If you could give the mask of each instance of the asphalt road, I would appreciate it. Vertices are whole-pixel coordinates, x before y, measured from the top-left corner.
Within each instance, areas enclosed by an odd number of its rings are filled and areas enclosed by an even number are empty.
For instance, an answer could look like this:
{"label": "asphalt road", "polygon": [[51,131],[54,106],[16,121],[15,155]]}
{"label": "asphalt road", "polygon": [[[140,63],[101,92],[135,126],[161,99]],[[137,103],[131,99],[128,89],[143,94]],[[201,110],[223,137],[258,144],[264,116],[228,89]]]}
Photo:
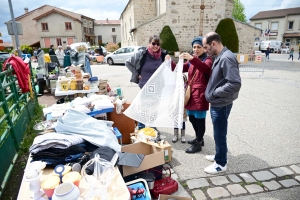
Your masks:
{"label": "asphalt road", "polygon": [[[229,150],[228,155],[229,162],[226,174],[247,172],[300,163],[300,149],[299,147],[300,135],[300,63],[298,60],[298,54],[294,53],[294,62],[287,60],[288,54],[270,54],[270,62],[265,62],[264,73],[258,72],[241,72],[242,82],[242,87],[238,98],[234,103],[229,119],[228,138],[228,146]],[[204,159],[205,154],[215,154],[212,126],[210,115],[208,111],[206,122],[205,146],[201,152],[194,154],[187,154],[183,151],[190,145],[180,143],[172,144],[173,156],[171,164],[181,180],[186,180],[209,176],[202,170],[211,163]],[[139,91],[138,86],[129,82],[131,74],[127,68],[123,65],[116,65],[110,66],[105,64],[92,66],[93,74],[98,76],[101,79],[108,79],[108,83],[112,89],[117,87],[121,87],[125,98],[130,103]],[[294,189],[290,189],[262,194],[262,198],[284,199],[288,199],[290,191],[295,193]],[[159,128],[163,135],[170,144],[173,134],[173,128]],[[187,124],[187,139],[192,139],[194,136],[193,128],[189,122]],[[260,199],[259,195],[251,195],[255,199]]]}

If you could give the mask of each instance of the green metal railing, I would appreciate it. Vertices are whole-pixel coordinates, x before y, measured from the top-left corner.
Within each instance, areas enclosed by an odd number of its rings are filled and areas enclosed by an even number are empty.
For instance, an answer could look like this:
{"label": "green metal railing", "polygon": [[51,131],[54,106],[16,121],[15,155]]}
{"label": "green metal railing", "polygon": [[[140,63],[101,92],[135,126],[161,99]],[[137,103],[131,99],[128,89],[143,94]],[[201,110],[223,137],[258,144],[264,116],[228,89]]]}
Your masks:
{"label": "green metal railing", "polygon": [[[34,84],[32,86],[34,97],[35,98],[31,98],[29,93],[22,93],[17,80],[16,76],[13,74],[14,70],[10,64],[7,64],[5,71],[2,71],[2,65],[0,64],[1,69],[0,76],[0,170],[0,181],[1,185],[0,192],[0,196],[8,180],[16,160],[18,156],[18,151],[26,129],[26,127],[30,119],[33,115],[33,111],[37,101]],[[35,77],[31,76],[31,83],[34,83],[34,78]],[[30,64],[31,75],[32,73],[32,69]]]}

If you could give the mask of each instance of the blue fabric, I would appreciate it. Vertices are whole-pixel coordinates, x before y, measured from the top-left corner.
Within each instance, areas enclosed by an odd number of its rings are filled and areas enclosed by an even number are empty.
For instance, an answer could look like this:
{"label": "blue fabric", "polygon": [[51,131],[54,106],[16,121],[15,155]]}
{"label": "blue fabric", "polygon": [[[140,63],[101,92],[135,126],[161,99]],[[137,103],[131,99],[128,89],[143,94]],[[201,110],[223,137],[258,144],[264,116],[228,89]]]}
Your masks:
{"label": "blue fabric", "polygon": [[213,126],[214,134],[215,146],[216,150],[215,159],[216,163],[222,166],[225,166],[227,162],[227,154],[228,150],[227,145],[227,135],[228,119],[233,103],[229,104],[229,105],[221,107],[211,107],[210,110]]}
{"label": "blue fabric", "polygon": [[84,153],[81,153],[73,155],[68,155],[65,159],[66,162],[69,162],[74,161],[81,157],[83,154]]}
{"label": "blue fabric", "polygon": [[85,55],[85,68],[86,72],[88,72],[92,77],[92,71],[90,65],[90,61]]}
{"label": "blue fabric", "polygon": [[199,37],[194,38],[191,44],[193,48],[194,43],[195,44],[198,44],[202,46],[203,46],[202,39],[203,41],[203,37],[201,36],[197,36]]}
{"label": "blue fabric", "polygon": [[146,59],[141,71],[141,74],[140,74],[142,78],[140,79],[139,84],[138,82],[140,88],[144,88],[143,87],[147,82],[153,74],[159,67],[162,63],[162,60],[160,59],[156,59],[152,57],[148,52],[146,55]]}
{"label": "blue fabric", "polygon": [[187,110],[187,114],[188,116],[192,115],[196,118],[201,119],[202,118],[206,118],[206,115],[207,111],[192,110]]}

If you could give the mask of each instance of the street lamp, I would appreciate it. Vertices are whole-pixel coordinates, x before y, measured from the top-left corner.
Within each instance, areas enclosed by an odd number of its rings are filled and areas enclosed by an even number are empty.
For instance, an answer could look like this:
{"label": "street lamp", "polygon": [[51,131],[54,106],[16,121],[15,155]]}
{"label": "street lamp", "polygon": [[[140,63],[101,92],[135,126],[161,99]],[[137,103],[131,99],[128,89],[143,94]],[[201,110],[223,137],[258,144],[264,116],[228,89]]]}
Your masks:
{"label": "street lamp", "polygon": [[17,29],[14,16],[12,5],[11,0],[8,0],[10,12],[11,15],[12,25],[14,35],[17,49],[18,53],[18,56],[21,57],[22,57],[22,53],[20,47],[19,39],[18,36]]}
{"label": "street lamp", "polygon": [[268,31],[267,29],[268,33],[267,31],[268,36],[268,40],[269,40],[270,28],[270,24],[271,20],[268,20]]}

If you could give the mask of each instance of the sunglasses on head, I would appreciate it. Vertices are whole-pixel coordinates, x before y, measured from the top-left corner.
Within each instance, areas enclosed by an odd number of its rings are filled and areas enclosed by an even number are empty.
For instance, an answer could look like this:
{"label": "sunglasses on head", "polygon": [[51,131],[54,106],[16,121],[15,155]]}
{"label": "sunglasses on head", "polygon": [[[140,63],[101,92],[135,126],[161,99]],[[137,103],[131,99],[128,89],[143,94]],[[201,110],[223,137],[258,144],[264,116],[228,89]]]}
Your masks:
{"label": "sunglasses on head", "polygon": [[154,47],[155,45],[160,46],[160,43],[153,42],[151,43]]}

